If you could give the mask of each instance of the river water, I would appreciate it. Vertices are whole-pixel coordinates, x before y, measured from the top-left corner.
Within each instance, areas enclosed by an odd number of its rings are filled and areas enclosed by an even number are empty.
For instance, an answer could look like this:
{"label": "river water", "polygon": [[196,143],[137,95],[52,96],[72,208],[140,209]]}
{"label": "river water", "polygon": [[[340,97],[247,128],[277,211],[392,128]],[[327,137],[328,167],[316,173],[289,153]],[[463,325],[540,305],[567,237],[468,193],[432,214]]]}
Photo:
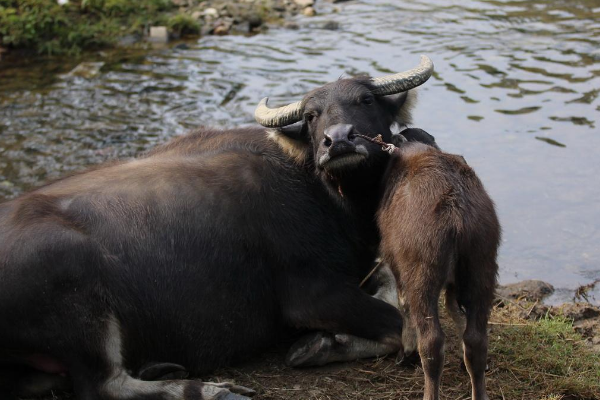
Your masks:
{"label": "river water", "polygon": [[[82,60],[14,60],[0,64],[0,198],[9,198],[48,179],[113,157],[129,157],[200,125],[228,127],[253,123],[252,113],[260,98],[270,95],[272,104],[296,101],[310,89],[343,76],[365,73],[377,76],[413,67],[425,53],[434,61],[436,74],[419,91],[419,103],[414,113],[414,125],[433,133],[442,149],[463,155],[478,173],[496,202],[505,233],[500,254],[501,281],[505,283],[526,279],[543,279],[560,288],[551,301],[569,299],[574,288],[600,277],[600,0],[493,1],[471,0],[399,1],[364,0],[336,4],[318,3],[319,17],[298,17],[299,30],[276,28],[257,36],[204,37],[199,40],[146,51],[96,53],[85,57],[88,62],[104,62],[97,74],[81,76],[69,72]],[[600,302],[600,289],[591,294]]]}

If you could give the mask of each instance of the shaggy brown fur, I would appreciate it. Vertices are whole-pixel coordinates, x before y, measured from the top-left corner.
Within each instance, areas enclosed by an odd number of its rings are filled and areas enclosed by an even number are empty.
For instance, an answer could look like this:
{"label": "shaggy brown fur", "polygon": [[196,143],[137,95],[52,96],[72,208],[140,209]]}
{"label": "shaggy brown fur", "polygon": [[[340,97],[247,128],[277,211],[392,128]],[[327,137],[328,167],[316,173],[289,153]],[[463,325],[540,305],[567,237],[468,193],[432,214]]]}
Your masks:
{"label": "shaggy brown fur", "polygon": [[[446,290],[446,305],[463,339],[465,364],[471,377],[473,400],[488,400],[485,389],[485,375],[487,352],[487,323],[492,303],[498,269],[496,259],[500,238],[500,226],[492,202],[478,178],[462,157],[444,153],[430,146],[418,143],[406,143],[396,150],[388,171],[383,200],[378,213],[378,223],[382,238],[381,249],[384,259],[389,262],[397,278],[401,300],[404,304],[405,318],[403,337],[405,354],[418,349],[421,359],[426,381],[424,399],[429,400],[439,399],[439,387],[444,361],[444,335],[438,318],[438,300],[442,290]],[[466,316],[466,326],[463,320],[463,311]]]}

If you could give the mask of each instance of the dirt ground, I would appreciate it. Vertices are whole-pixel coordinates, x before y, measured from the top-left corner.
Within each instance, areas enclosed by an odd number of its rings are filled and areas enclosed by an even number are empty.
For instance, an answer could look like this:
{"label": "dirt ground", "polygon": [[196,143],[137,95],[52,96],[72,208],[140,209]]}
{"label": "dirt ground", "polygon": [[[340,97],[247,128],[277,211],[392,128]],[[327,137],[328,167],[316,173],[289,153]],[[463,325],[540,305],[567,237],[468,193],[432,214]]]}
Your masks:
{"label": "dirt ground", "polygon": [[[536,316],[537,303],[521,303],[510,300],[494,308],[490,324],[490,351],[488,359],[487,386],[490,400],[585,400],[600,399],[600,354],[593,351],[594,346],[581,333],[573,319]],[[394,356],[376,359],[334,364],[322,367],[298,369],[287,367],[284,362],[287,345],[258,357],[251,363],[221,370],[209,376],[202,377],[202,381],[231,382],[256,390],[255,400],[343,400],[347,399],[376,400],[422,400],[423,372],[419,366],[407,367],[398,365]],[[460,345],[453,328],[443,312],[442,322],[446,336],[446,355],[441,400],[470,399],[470,379],[462,364]],[[57,393],[44,400],[76,400],[72,394]]]}
{"label": "dirt ground", "polygon": [[[257,390],[256,400],[337,400],[345,399],[378,400],[392,399],[401,400],[422,400],[424,381],[421,366],[407,367],[398,365],[394,356],[377,359],[335,364],[317,368],[294,369],[284,366],[285,348],[280,351],[267,354],[255,362],[233,369],[221,370],[207,380],[230,381]],[[507,351],[499,342],[495,351],[494,341],[502,342],[512,337],[507,334],[507,329],[518,329],[528,324],[517,315],[521,306],[516,306],[495,310],[490,323],[490,352],[488,360],[487,384],[490,400],[539,400],[598,399],[600,394],[600,382],[583,382],[582,388],[572,383],[557,384],[563,377],[549,373],[545,366],[527,366],[536,361],[536,356],[525,351],[518,363],[513,361],[514,355]],[[462,352],[458,339],[450,322],[443,316],[443,324],[446,335],[446,354],[441,399],[446,400],[470,399],[471,391],[469,376],[462,363]],[[557,337],[557,343],[574,340],[570,337]],[[600,364],[597,364],[597,374],[600,374]],[[581,375],[583,380],[589,379]]]}

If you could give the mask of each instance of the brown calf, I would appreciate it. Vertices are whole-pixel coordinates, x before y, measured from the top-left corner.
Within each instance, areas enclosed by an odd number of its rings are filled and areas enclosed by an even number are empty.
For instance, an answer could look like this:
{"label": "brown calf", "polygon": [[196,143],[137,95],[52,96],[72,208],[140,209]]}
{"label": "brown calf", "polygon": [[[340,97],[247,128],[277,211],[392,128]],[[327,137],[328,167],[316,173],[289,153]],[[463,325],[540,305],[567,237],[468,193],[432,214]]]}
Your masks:
{"label": "brown calf", "polygon": [[464,360],[472,381],[472,397],[476,400],[486,400],[485,375],[487,352],[487,325],[495,288],[498,269],[496,259],[501,233],[493,203],[478,178],[462,157],[445,153],[425,144],[408,142],[401,145],[394,153],[388,171],[383,197],[378,214],[378,223],[382,238],[381,250],[384,260],[390,264],[396,278],[405,319],[403,337],[405,354],[418,349],[425,375],[424,400],[439,399],[439,389],[444,360],[444,335],[438,318],[438,300],[444,288],[446,306],[463,340]]}

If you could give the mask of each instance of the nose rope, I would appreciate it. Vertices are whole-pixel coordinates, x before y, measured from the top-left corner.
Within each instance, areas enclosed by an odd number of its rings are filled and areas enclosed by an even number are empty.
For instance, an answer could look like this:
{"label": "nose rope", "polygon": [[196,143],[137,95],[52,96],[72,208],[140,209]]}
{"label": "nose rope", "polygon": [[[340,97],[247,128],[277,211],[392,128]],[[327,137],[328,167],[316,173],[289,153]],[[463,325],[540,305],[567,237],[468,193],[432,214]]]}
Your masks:
{"label": "nose rope", "polygon": [[381,146],[381,150],[388,152],[391,156],[395,151],[397,149],[395,145],[388,143],[384,142],[381,135],[378,135],[374,138],[360,134],[355,134],[355,136],[359,137],[377,145]]}

